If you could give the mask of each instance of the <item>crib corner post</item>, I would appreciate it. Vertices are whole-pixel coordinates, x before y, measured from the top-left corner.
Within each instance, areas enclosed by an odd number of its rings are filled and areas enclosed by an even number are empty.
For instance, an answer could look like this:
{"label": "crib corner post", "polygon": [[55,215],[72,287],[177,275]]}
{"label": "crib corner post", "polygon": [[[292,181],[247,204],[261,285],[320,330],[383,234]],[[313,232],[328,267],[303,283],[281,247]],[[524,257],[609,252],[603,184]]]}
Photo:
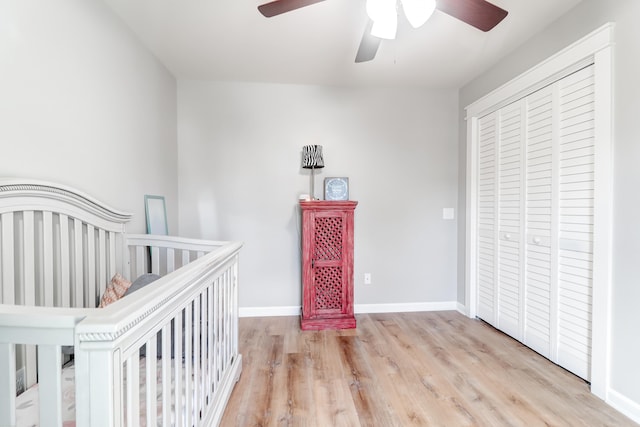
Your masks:
{"label": "crib corner post", "polygon": [[121,384],[120,355],[120,350],[113,350],[111,341],[92,341],[87,339],[91,334],[76,333],[76,342],[75,362],[76,370],[76,427],[121,427],[123,418],[122,410],[122,396],[121,391],[116,385]]}
{"label": "crib corner post", "polygon": [[0,369],[2,369],[2,374],[0,374],[0,426],[8,426],[15,425],[16,415],[15,398],[16,370],[15,362],[16,358],[15,351],[15,344],[9,343],[0,343]]}

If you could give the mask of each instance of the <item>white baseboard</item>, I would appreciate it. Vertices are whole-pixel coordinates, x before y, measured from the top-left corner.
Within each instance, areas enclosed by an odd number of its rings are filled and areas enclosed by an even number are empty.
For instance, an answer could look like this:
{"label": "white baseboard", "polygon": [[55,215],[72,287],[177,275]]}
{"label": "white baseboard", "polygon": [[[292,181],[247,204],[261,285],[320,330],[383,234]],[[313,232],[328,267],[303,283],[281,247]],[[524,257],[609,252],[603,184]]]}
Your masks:
{"label": "white baseboard", "polygon": [[385,304],[356,304],[354,308],[355,313],[393,313],[410,312],[433,311],[441,311],[456,310],[456,302],[427,302],[423,303],[407,303]]}
{"label": "white baseboard", "polygon": [[607,394],[607,403],[615,409],[631,419],[632,420],[637,423],[640,423],[640,403],[633,401],[620,393],[613,390],[609,390]]}
{"label": "white baseboard", "polygon": [[264,317],[287,316],[297,316],[301,314],[301,306],[278,306],[274,307],[239,307],[239,317]]}
{"label": "white baseboard", "polygon": [[[372,313],[416,312],[423,311],[442,311],[455,310],[460,311],[458,302],[453,301],[448,302],[414,303],[380,304],[356,304],[354,307],[354,312],[359,314]],[[243,307],[239,308],[239,317],[262,317],[285,316],[296,316],[301,314],[301,306],[280,306],[278,307]]]}
{"label": "white baseboard", "polygon": [[467,308],[463,303],[457,302],[457,311],[462,314],[468,317],[469,315]]}

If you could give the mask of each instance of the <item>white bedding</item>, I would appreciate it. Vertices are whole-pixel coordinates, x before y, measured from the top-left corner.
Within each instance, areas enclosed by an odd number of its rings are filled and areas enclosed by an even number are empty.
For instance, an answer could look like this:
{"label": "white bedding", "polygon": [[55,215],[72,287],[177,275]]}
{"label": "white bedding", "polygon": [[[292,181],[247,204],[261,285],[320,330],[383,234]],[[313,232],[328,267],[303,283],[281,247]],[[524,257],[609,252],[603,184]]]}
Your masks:
{"label": "white bedding", "polygon": [[[37,384],[17,397],[16,408],[16,415],[17,427],[26,427],[39,426],[39,385]],[[75,366],[68,366],[63,369],[62,374],[62,408],[63,426],[68,427],[75,426]]]}
{"label": "white bedding", "polygon": [[[39,396],[38,383],[17,397],[16,414],[17,427],[35,427],[39,426]],[[62,371],[62,411],[63,427],[75,427],[75,367],[72,365],[65,367]],[[146,363],[144,357],[140,359],[140,426],[146,426],[146,390],[145,386],[146,382]],[[162,401],[162,387],[160,386],[162,377],[162,370],[160,360],[158,360],[157,367],[157,382],[158,386],[157,399],[157,406],[158,426],[162,425],[162,414],[163,410]],[[172,368],[172,384],[171,389],[172,397],[174,394],[174,377]],[[172,422],[174,416],[172,406]]]}

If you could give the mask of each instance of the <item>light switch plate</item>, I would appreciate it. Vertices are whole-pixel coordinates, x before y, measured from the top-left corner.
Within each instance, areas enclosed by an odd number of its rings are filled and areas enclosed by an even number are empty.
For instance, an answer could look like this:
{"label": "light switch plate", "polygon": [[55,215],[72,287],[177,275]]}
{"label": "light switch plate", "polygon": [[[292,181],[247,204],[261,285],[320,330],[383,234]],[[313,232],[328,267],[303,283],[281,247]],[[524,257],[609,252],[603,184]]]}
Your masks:
{"label": "light switch plate", "polygon": [[443,208],[443,214],[442,212],[443,219],[447,220],[451,220],[455,219],[455,209],[453,208]]}

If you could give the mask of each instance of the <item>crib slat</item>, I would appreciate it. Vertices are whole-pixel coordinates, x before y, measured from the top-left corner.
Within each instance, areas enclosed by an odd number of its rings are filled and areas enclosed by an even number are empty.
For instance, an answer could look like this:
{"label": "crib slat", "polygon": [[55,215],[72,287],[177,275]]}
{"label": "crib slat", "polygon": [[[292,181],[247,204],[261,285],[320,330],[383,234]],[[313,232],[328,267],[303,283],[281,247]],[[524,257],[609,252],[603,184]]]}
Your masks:
{"label": "crib slat", "polygon": [[231,345],[230,338],[231,340],[232,322],[231,314],[232,309],[231,304],[232,301],[231,296],[231,275],[229,271],[224,273],[225,281],[225,301],[226,305],[225,309],[226,321],[225,320],[226,328],[226,332],[225,339],[226,345],[225,366],[225,370],[230,365],[232,353],[231,350]]}
{"label": "crib slat", "polygon": [[54,306],[54,293],[53,270],[53,217],[51,212],[44,211],[43,214],[43,259],[44,277],[43,286],[44,306]]}
{"label": "crib slat", "polygon": [[6,343],[0,343],[0,366],[7,368],[8,372],[0,376],[0,426],[12,426],[16,425],[16,392],[15,388],[16,380],[16,368],[15,363],[16,357],[14,344]]}
{"label": "crib slat", "polygon": [[175,253],[174,249],[170,248],[166,248],[166,272],[169,273],[174,271],[175,269]]}
{"label": "crib slat", "polygon": [[214,328],[213,319],[214,313],[213,304],[214,302],[213,285],[209,285],[208,288],[208,325],[207,329],[208,357],[208,375],[207,384],[209,385],[207,391],[207,395],[209,395],[213,392],[212,387],[213,386],[215,377],[213,372],[214,350]]}
{"label": "crib slat", "polygon": [[154,334],[146,344],[146,408],[147,426],[157,426],[157,349],[157,338]]}
{"label": "crib slat", "polygon": [[84,303],[84,295],[83,260],[83,247],[82,224],[81,220],[75,219],[73,220],[74,238],[74,274],[75,290],[74,295],[75,299],[74,303],[75,307],[83,307]]}
{"label": "crib slat", "polygon": [[200,384],[200,336],[201,338],[200,329],[200,323],[201,319],[200,314],[201,313],[200,306],[200,295],[197,295],[194,302],[193,325],[193,357],[188,358],[193,361],[193,391],[192,395],[196,397],[196,399],[192,402],[193,406],[192,412],[196,421],[198,417],[197,415],[200,411],[199,402],[197,398],[200,392],[199,382]]}
{"label": "crib slat", "polygon": [[182,359],[181,355],[183,354],[182,321],[182,313],[185,311],[180,311],[174,319],[174,334],[175,338],[174,343],[174,359],[175,385],[175,392],[174,396],[175,402],[175,427],[183,427],[183,416],[182,418],[183,408],[182,395],[181,390],[183,390],[183,378]]}
{"label": "crib slat", "polygon": [[[33,211],[23,211],[23,235],[24,249],[23,254],[24,288],[23,292],[25,305],[36,305],[35,260],[36,245],[35,238],[35,216]],[[36,348],[32,345],[24,346],[25,356],[24,360],[25,362],[26,387],[30,387],[37,382],[36,357]]]}
{"label": "crib slat", "polygon": [[97,291],[96,284],[96,270],[95,255],[96,251],[95,242],[95,228],[91,225],[87,224],[87,267],[88,275],[86,295],[87,295],[87,300],[85,301],[86,307],[97,307],[96,292]]}
{"label": "crib slat", "polygon": [[69,220],[67,216],[60,214],[59,218],[60,224],[60,258],[61,280],[61,303],[63,307],[70,307],[70,298],[72,290],[70,280],[70,255],[69,246],[70,248],[69,239]]}
{"label": "crib slat", "polygon": [[214,326],[216,338],[215,339],[215,343],[216,347],[214,351],[214,374],[216,378],[215,382],[216,388],[219,382],[220,372],[220,353],[222,336],[220,323],[221,303],[221,293],[220,278],[216,278],[214,287],[215,297],[215,314],[214,320],[215,324]]}
{"label": "crib slat", "polygon": [[137,353],[128,358],[126,362],[126,376],[127,386],[126,390],[127,412],[126,419],[127,417],[127,426],[139,426],[139,420],[140,409],[139,404],[139,393],[140,389],[139,376],[139,358]]}
{"label": "crib slat", "polygon": [[40,427],[57,426],[62,426],[62,379],[61,370],[62,360],[60,346],[52,345],[39,345],[38,348],[39,355],[38,362],[40,402]]}
{"label": "crib slat", "polygon": [[[109,254],[109,266],[107,271],[108,275],[108,279],[112,277],[116,274],[117,270],[116,249],[116,240],[114,232],[108,232],[107,238],[108,236]],[[123,270],[121,273],[125,273]]]}
{"label": "crib slat", "polygon": [[109,281],[110,277],[107,277],[107,268],[106,264],[107,258],[107,253],[106,234],[104,229],[98,229],[98,245],[97,249],[98,261],[98,278],[99,296],[101,296],[106,288],[106,285]]}
{"label": "crib slat", "polygon": [[190,261],[190,251],[188,250],[182,250],[182,266],[183,266],[187,265]]}
{"label": "crib slat", "polygon": [[[138,277],[145,273],[144,262],[145,258],[145,247],[141,246],[137,246],[135,249],[136,254],[135,255],[136,277]],[[133,276],[131,279],[134,280]]]}
{"label": "crib slat", "polygon": [[160,274],[160,248],[152,247],[151,250],[151,264],[152,270],[151,272],[155,274]]}
{"label": "crib slat", "polygon": [[192,419],[193,400],[192,398],[193,394],[192,390],[193,384],[192,379],[192,346],[193,328],[192,328],[194,321],[192,315],[193,315],[191,305],[193,304],[189,303],[185,309],[185,361],[184,359],[185,373],[184,385],[185,395],[185,403],[184,407],[185,423],[186,426],[193,426]]}
{"label": "crib slat", "polygon": [[228,365],[229,351],[229,341],[228,343],[229,335],[229,316],[228,312],[229,308],[229,302],[228,281],[229,275],[228,271],[224,271],[226,272],[222,275],[223,301],[224,306],[223,311],[224,321],[223,319],[224,335],[223,340],[224,344],[223,351],[223,359],[222,370],[225,371]]}
{"label": "crib slat", "polygon": [[230,270],[225,273],[227,280],[227,324],[228,324],[226,340],[227,342],[227,367],[231,364],[234,350],[233,345],[232,338],[234,329],[233,324],[234,326],[233,317],[234,313],[233,304],[233,278]]}
{"label": "crib slat", "polygon": [[1,215],[2,229],[2,257],[1,262],[2,278],[2,294],[0,294],[0,302],[6,304],[15,304],[14,273],[14,250],[13,246],[14,242],[14,217],[13,213],[5,213]]}
{"label": "crib slat", "polygon": [[171,348],[170,335],[170,323],[165,324],[162,330],[162,383],[163,415],[162,425],[167,426],[171,425],[171,386],[172,382],[171,375],[171,359],[170,355],[172,350]]}
{"label": "crib slat", "polygon": [[34,220],[34,211],[25,211],[23,214],[23,229],[24,251],[23,255],[24,275],[24,305],[35,305],[36,301],[35,294],[35,243]]}
{"label": "crib slat", "polygon": [[234,264],[232,268],[232,287],[233,297],[231,305],[233,313],[232,318],[234,327],[232,339],[233,344],[232,344],[234,356],[238,354],[239,345],[238,340],[239,325],[238,298],[238,258],[236,255]]}

